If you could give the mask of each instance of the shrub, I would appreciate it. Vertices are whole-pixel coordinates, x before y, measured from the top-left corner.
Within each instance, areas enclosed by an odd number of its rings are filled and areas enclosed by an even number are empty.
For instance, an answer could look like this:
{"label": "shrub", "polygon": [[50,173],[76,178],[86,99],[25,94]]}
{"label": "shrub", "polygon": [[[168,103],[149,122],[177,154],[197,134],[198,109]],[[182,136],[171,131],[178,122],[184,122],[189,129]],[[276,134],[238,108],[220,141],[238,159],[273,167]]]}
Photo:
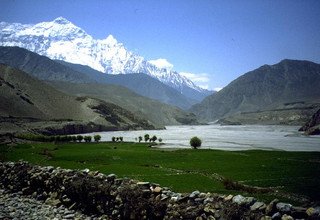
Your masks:
{"label": "shrub", "polygon": [[143,136],[139,136],[138,138],[140,143],[141,142],[143,138],[141,137]]}
{"label": "shrub", "polygon": [[151,139],[154,143],[157,139],[158,138],[154,135]]}
{"label": "shrub", "polygon": [[91,142],[92,138],[91,136],[84,136],[85,143],[86,142]]}
{"label": "shrub", "polygon": [[116,142],[116,137],[112,137],[112,142]]}
{"label": "shrub", "polygon": [[145,134],[144,137],[145,142],[147,142],[148,141],[150,137],[149,134]]}
{"label": "shrub", "polygon": [[162,138],[160,138],[157,140],[161,143],[162,142]]}
{"label": "shrub", "polygon": [[119,137],[119,139],[122,143],[123,141],[123,137]]}
{"label": "shrub", "polygon": [[190,145],[195,149],[196,149],[201,146],[202,142],[200,138],[199,140],[199,138],[195,136],[194,138],[193,136],[190,140]]}
{"label": "shrub", "polygon": [[72,141],[75,142],[77,141],[77,137],[75,136],[71,136]]}
{"label": "shrub", "polygon": [[101,136],[97,134],[98,135],[94,135],[94,140],[95,142],[99,142],[101,140]]}
{"label": "shrub", "polygon": [[77,135],[77,139],[80,143],[83,139],[83,136],[81,135]]}

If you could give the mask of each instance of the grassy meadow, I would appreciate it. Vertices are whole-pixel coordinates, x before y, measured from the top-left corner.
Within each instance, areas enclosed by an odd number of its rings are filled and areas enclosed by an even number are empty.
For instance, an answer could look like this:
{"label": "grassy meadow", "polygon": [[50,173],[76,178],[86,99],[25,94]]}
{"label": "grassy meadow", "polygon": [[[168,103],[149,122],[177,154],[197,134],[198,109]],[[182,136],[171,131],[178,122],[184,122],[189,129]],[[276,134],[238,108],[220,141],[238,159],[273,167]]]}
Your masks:
{"label": "grassy meadow", "polygon": [[[196,190],[204,192],[213,192],[227,194],[236,194],[251,195],[265,201],[276,198],[298,204],[303,203],[301,198],[306,197],[319,202],[320,194],[320,152],[296,152],[252,150],[248,151],[224,151],[200,149],[196,150],[190,149],[178,150],[150,147],[144,143],[116,143],[112,142],[94,143],[40,143],[19,144],[15,146],[0,145],[0,160],[12,161],[25,160],[33,164],[58,166],[64,168],[97,170],[106,174],[114,173],[120,177],[126,177],[144,181],[154,182],[170,188],[177,192],[190,192]],[[240,189],[236,190],[227,190],[220,178],[227,178],[245,185],[261,187],[272,187],[273,192],[263,193],[259,192],[249,193]]]}

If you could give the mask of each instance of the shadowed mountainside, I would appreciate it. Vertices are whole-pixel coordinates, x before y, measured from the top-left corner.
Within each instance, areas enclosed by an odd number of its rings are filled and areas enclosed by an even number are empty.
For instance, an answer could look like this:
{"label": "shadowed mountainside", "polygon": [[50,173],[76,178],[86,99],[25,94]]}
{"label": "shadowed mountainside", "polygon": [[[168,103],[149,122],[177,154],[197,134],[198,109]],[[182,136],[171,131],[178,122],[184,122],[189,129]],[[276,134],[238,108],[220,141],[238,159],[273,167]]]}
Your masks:
{"label": "shadowed mountainside", "polygon": [[[233,81],[219,92],[205,98],[201,103],[194,105],[191,109],[202,121],[212,121],[224,118],[228,121],[230,116],[230,121],[235,122],[248,123],[248,119],[252,119],[251,123],[265,123],[275,124],[279,123],[288,124],[293,124],[297,120],[300,124],[305,122],[318,108],[320,101],[320,65],[308,61],[288,60],[284,60],[279,63],[274,65],[266,65],[245,74]],[[282,110],[282,114],[277,114],[273,118],[273,114]]]}
{"label": "shadowed mountainside", "polygon": [[[78,65],[75,66],[83,67],[86,71],[80,72],[54,61],[24,49],[16,47],[0,47],[0,62],[24,71],[32,76],[50,83],[59,89],[73,95],[89,96],[96,97],[119,106],[131,112],[134,112],[141,117],[154,123],[156,127],[160,128],[166,125],[190,123],[195,125],[197,122],[194,115],[183,111],[175,107],[139,95],[124,87],[104,83],[111,79],[117,82],[126,81],[133,86],[130,87],[145,88],[149,81],[156,82],[159,87],[149,86],[154,91],[158,89],[161,90],[164,84],[144,74],[133,74],[114,76],[109,76],[96,71],[88,67],[86,70],[84,66]],[[166,86],[171,92],[176,90]],[[96,82],[102,82],[102,84],[96,84]],[[143,92],[148,93],[149,89]],[[134,77],[132,81],[130,77]],[[144,81],[145,77],[148,79]]]}
{"label": "shadowed mountainside", "polygon": [[77,64],[73,64],[62,61],[55,61],[22,48],[16,47],[0,47],[0,63],[2,63],[24,71],[41,80],[50,81],[59,81],[77,83],[95,83],[121,85],[139,94],[159,101],[165,103],[179,107],[183,109],[187,109],[197,102],[197,101],[188,98],[169,86],[145,74],[122,74],[116,75],[106,74],[95,70],[87,66]]}
{"label": "shadowed mountainside", "polygon": [[71,96],[56,90],[45,83],[31,77],[27,74],[23,72],[1,64],[0,67],[0,99],[1,105],[0,109],[1,125],[1,132],[18,132],[27,131],[31,132],[38,131],[42,133],[80,133],[84,132],[106,130],[132,129],[143,128],[152,129],[156,127],[146,120],[138,117],[132,113],[114,104],[88,97],[77,97]]}

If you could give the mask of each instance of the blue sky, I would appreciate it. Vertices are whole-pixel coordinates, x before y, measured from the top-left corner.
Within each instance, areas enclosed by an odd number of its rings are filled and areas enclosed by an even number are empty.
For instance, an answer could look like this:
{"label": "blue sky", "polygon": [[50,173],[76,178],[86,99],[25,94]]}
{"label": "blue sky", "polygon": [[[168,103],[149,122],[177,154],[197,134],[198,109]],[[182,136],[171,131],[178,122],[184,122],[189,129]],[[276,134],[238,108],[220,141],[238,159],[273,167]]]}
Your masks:
{"label": "blue sky", "polygon": [[129,49],[149,60],[161,58],[165,59],[173,65],[173,69],[179,72],[185,72],[198,83],[211,89],[225,86],[239,76],[264,64],[274,64],[286,58],[308,60],[320,63],[320,1],[304,0],[248,0],[244,1],[236,0],[232,1],[224,0],[219,1],[211,0],[95,0],[88,1],[74,0],[65,1],[61,0],[50,1],[45,0],[0,0],[0,20],[9,22],[30,23],[38,23],[44,21],[50,21],[59,16],[63,16],[95,38],[102,39],[111,34]]}

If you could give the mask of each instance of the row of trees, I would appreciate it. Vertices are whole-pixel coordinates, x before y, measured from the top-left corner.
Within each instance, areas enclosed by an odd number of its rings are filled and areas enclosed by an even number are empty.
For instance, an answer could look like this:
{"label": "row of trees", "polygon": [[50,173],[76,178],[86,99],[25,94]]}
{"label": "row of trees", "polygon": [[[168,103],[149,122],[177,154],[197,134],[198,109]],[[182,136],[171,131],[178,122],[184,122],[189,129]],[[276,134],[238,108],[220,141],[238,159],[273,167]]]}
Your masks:
{"label": "row of trees", "polygon": [[[92,140],[92,136],[85,136],[79,135],[75,136],[67,135],[62,135],[50,136],[44,135],[26,134],[20,134],[15,136],[18,138],[34,141],[49,142],[82,142],[83,140],[86,142],[91,142]],[[97,134],[93,136],[93,140],[96,142],[98,142],[101,140],[101,136]]]}
{"label": "row of trees", "polygon": [[114,137],[113,135],[112,140],[112,142],[123,142],[123,137],[119,136],[121,137]]}
{"label": "row of trees", "polygon": [[[155,142],[157,139],[160,143],[162,142],[162,138],[159,138],[158,140],[157,136],[153,135],[151,138],[149,134],[145,134],[144,137],[144,141],[146,142],[150,141],[148,142]],[[141,136],[140,137],[139,135],[138,140],[140,143],[143,139],[143,137]]]}

